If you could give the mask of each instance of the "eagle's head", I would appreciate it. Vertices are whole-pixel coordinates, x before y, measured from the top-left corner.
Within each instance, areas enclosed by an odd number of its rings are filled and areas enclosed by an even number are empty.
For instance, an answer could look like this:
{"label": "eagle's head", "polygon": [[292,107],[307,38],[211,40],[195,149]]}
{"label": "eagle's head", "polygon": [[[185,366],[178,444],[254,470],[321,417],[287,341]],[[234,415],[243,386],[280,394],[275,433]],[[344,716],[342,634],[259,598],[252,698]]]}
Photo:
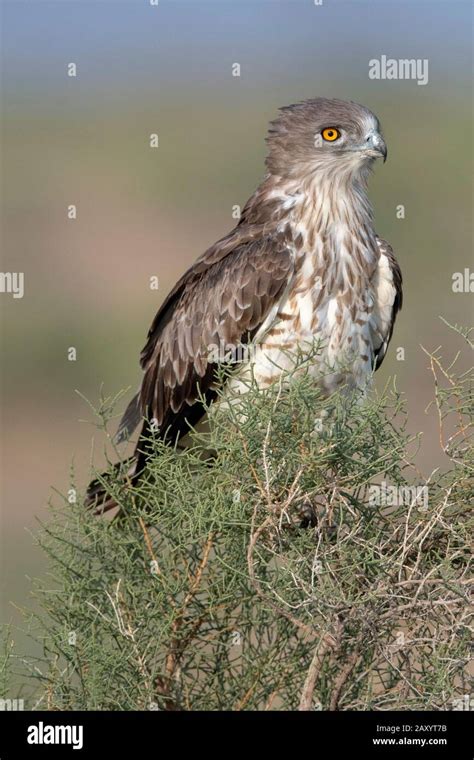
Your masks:
{"label": "eagle's head", "polygon": [[381,133],[378,119],[369,109],[353,102],[334,99],[316,98],[281,108],[279,116],[271,123],[267,140],[269,151],[266,161],[267,167],[271,174],[281,176],[310,176],[320,172],[328,172],[334,176],[340,173],[346,175],[365,175],[375,159],[379,157],[387,158],[387,148]]}

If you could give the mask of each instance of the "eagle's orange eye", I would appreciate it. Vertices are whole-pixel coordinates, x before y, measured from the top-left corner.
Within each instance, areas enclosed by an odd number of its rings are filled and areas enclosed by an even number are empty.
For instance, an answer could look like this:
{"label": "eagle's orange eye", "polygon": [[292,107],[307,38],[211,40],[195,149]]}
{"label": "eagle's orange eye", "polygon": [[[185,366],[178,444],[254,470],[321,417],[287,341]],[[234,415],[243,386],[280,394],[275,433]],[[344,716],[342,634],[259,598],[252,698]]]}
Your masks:
{"label": "eagle's orange eye", "polygon": [[331,128],[327,128],[323,129],[321,134],[324,140],[327,141],[332,142],[339,138],[340,136],[340,132],[337,128],[333,127],[329,127]]}

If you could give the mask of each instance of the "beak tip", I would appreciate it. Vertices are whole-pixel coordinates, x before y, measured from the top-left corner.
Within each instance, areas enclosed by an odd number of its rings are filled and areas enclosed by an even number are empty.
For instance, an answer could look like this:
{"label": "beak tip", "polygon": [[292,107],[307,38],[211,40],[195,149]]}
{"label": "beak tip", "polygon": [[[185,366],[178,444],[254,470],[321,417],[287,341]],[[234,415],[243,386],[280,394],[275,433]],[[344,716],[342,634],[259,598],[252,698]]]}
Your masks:
{"label": "beak tip", "polygon": [[366,142],[367,147],[373,154],[383,157],[384,164],[386,162],[388,150],[383,136],[378,132],[373,131],[368,134]]}

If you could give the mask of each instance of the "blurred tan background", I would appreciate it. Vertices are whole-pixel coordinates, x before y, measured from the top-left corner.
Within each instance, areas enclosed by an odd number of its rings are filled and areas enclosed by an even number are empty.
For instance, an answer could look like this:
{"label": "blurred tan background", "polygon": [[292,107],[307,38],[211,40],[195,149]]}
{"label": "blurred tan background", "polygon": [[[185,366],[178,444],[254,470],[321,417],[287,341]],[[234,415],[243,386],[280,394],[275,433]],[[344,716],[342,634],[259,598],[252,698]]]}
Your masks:
{"label": "blurred tan background", "polygon": [[[161,0],[156,8],[148,1],[3,2],[2,271],[25,272],[24,299],[1,293],[2,325],[1,412],[2,418],[1,485],[1,535],[2,621],[19,621],[12,603],[26,604],[30,577],[43,570],[43,561],[30,534],[37,517],[44,517],[52,486],[66,491],[72,460],[79,484],[87,483],[93,437],[99,466],[104,440],[80,419],[92,419],[76,388],[96,403],[102,383],[108,395],[139,382],[138,355],[156,309],[176,279],[200,253],[233,226],[232,205],[243,204],[262,176],[267,123],[279,106],[317,95],[354,99],[370,107],[381,119],[390,153],[386,165],[378,164],[371,185],[378,232],[392,243],[404,272],[406,303],[397,324],[391,350],[376,380],[380,386],[394,373],[407,398],[411,430],[426,433],[419,462],[427,471],[440,464],[434,415],[424,413],[433,389],[420,343],[432,349],[442,343],[450,356],[459,346],[437,317],[464,324],[472,322],[472,295],[452,293],[452,274],[473,266],[471,214],[472,189],[470,1],[326,0],[318,7],[313,0],[198,1]],[[429,84],[420,87],[415,81],[374,81],[368,79],[368,60],[382,56],[429,59]],[[149,148],[149,134],[159,133],[160,148]],[[71,61],[77,64],[77,78],[68,78],[66,68]],[[160,277],[159,293],[148,288],[152,275]],[[67,219],[68,205],[77,205],[77,220]],[[69,346],[77,348],[77,362],[66,359]],[[231,76],[234,62],[241,63],[241,78]],[[405,348],[405,361],[396,361],[396,347]],[[397,219],[396,206],[405,205],[405,219]]]}

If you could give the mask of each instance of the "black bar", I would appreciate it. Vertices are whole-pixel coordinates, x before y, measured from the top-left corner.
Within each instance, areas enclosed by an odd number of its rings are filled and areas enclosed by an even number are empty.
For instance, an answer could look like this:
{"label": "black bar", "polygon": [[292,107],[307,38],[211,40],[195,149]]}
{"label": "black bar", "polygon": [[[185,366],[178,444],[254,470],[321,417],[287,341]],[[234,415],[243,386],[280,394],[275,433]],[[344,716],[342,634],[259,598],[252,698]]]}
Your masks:
{"label": "black bar", "polygon": [[[327,752],[337,758],[356,752],[368,757],[451,758],[455,760],[472,759],[472,714],[467,711],[439,712],[308,712],[304,713],[280,712],[205,713],[195,712],[50,712],[0,711],[0,760],[16,760],[23,757],[95,757],[100,750],[118,756],[169,756],[174,752],[189,752],[192,759],[201,751],[220,756],[241,750],[247,756],[260,748],[266,760],[270,752],[281,751],[284,744],[290,745],[292,759],[300,749],[308,759],[326,757]],[[72,743],[47,744],[50,739],[68,740]]]}

